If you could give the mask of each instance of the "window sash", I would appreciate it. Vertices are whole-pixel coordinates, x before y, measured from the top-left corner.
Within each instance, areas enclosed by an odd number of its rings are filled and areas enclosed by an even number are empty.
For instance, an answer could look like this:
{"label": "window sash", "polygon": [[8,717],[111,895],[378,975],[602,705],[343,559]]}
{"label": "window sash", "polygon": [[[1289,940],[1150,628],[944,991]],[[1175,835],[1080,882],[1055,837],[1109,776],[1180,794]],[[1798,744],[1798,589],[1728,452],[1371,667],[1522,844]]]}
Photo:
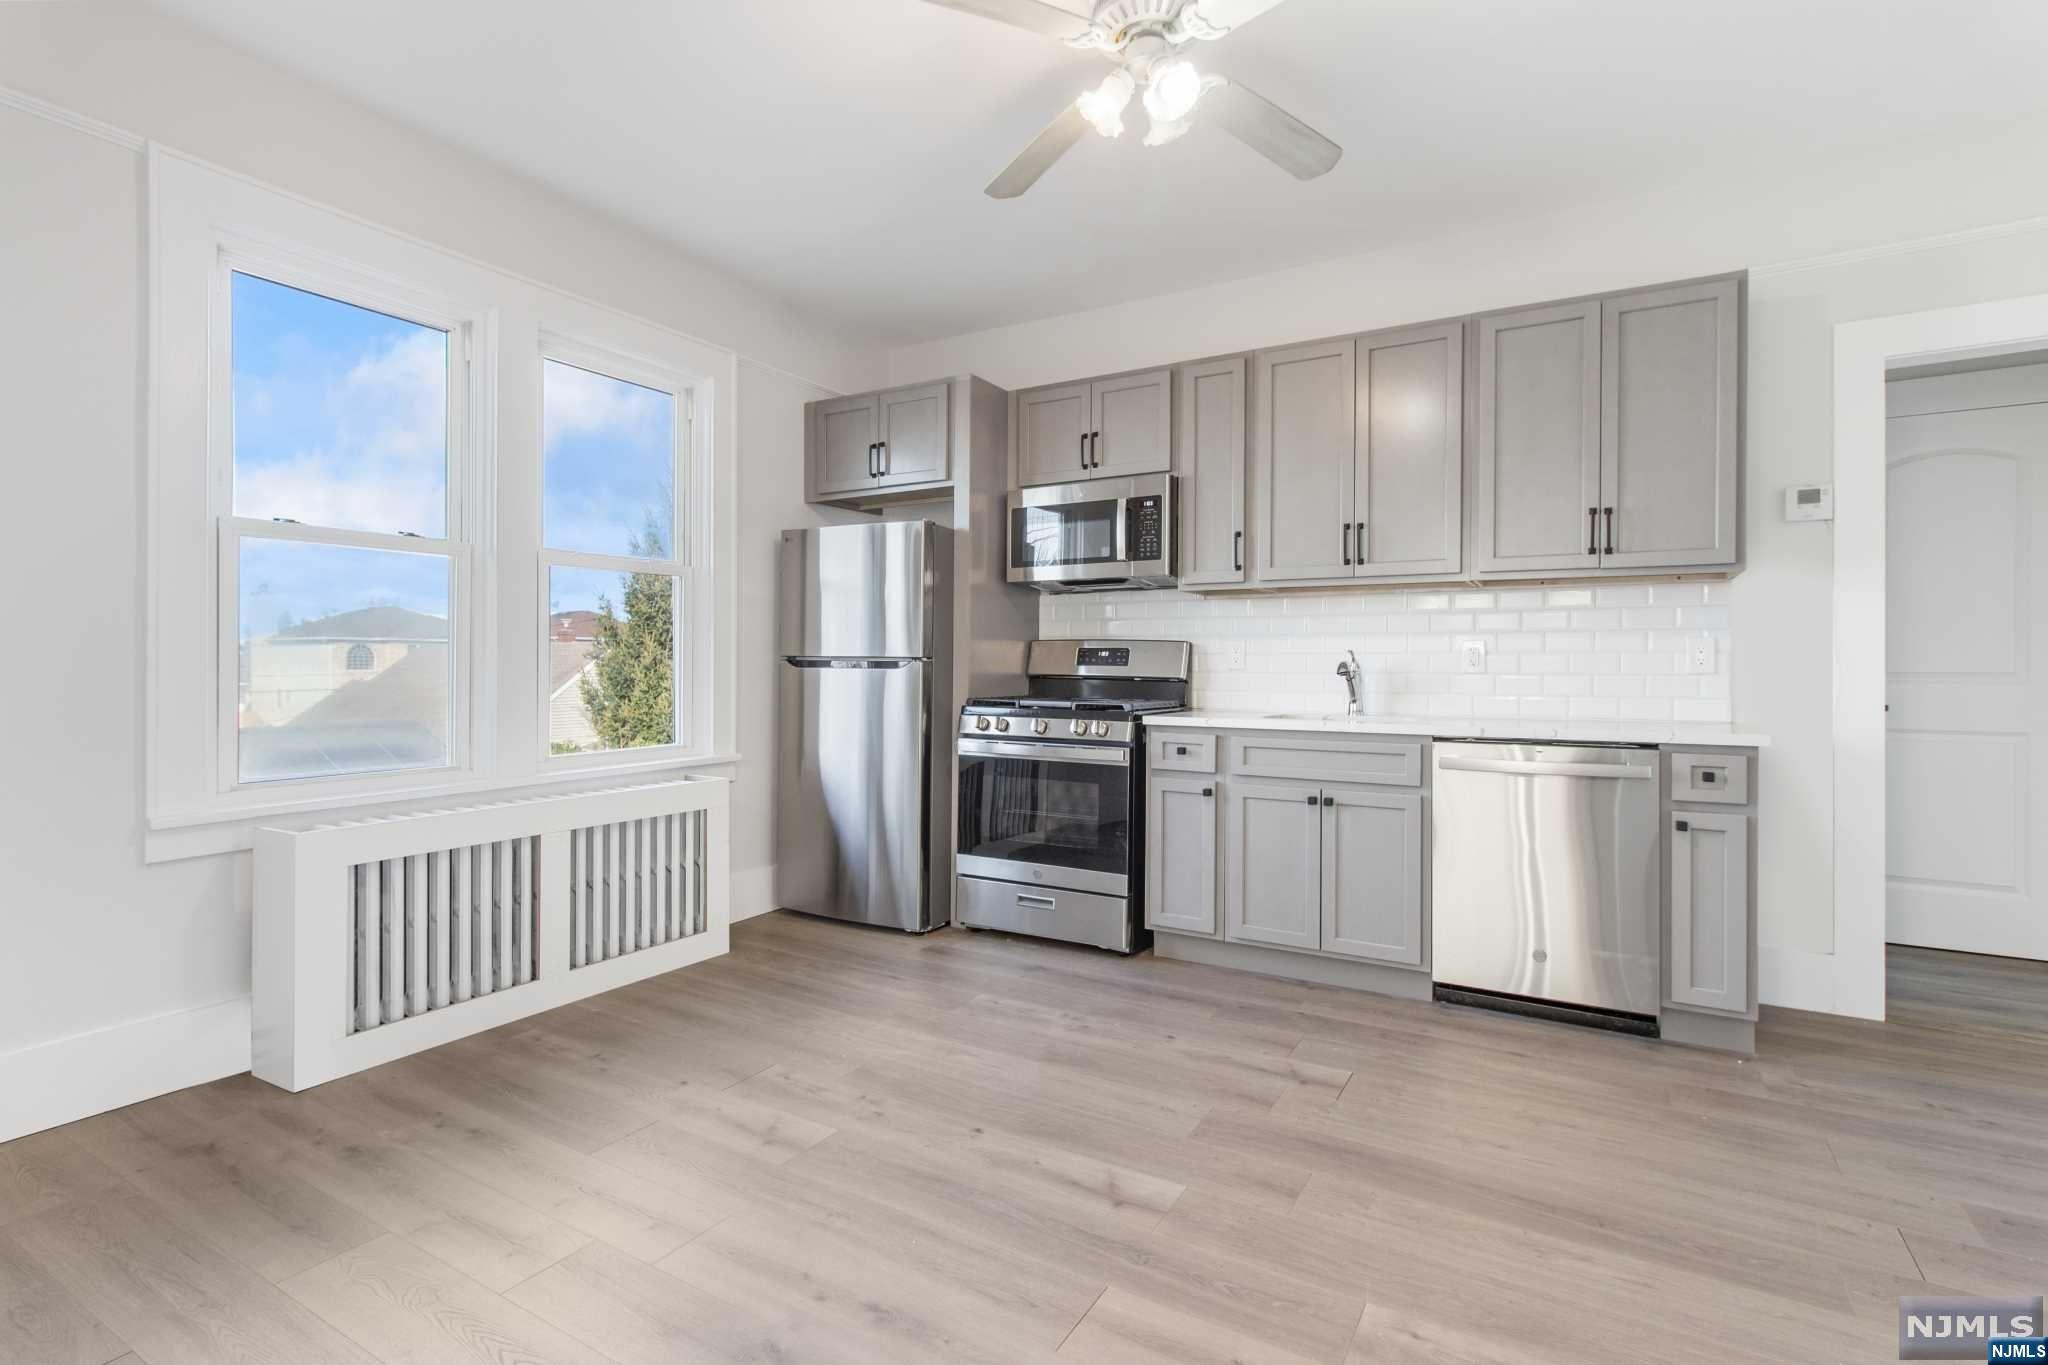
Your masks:
{"label": "window sash", "polygon": [[[682,561],[545,550],[540,551],[536,587],[537,748],[542,769],[606,767],[671,761],[708,752],[708,699],[701,694],[705,686],[699,638],[700,571]],[[552,571],[558,568],[664,576],[675,580],[671,626],[673,646],[672,743],[564,754],[551,753],[550,591]]]}
{"label": "window sash", "polygon": [[[536,394],[540,397],[538,455],[536,466],[537,541],[542,553],[622,562],[691,564],[696,537],[692,534],[697,490],[692,480],[696,450],[694,386],[690,378],[653,362],[605,347],[543,330],[535,362]],[[551,360],[606,378],[619,380],[668,395],[674,405],[670,450],[671,523],[671,556],[666,560],[600,555],[551,547],[546,537],[545,365]]]}

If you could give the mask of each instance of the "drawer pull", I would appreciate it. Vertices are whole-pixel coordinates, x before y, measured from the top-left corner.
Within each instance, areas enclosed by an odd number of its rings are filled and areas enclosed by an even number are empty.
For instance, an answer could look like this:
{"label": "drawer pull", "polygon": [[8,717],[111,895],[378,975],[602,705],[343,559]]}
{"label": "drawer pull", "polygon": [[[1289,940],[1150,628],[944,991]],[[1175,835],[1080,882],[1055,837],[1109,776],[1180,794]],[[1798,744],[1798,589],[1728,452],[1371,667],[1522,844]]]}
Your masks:
{"label": "drawer pull", "polygon": [[1201,789],[1201,795],[1206,798],[1213,797],[1213,787],[1205,787]]}
{"label": "drawer pull", "polygon": [[1187,746],[1176,746],[1175,752],[1177,756],[1183,756],[1187,755],[1189,751]]}
{"label": "drawer pull", "polygon": [[1045,896],[1026,893],[1019,893],[1016,898],[1017,904],[1022,908],[1045,910],[1049,911],[1056,908],[1056,903],[1053,898]]}
{"label": "drawer pull", "polygon": [[1675,822],[1675,831],[1682,833],[1689,832],[1689,822],[1682,819]]}

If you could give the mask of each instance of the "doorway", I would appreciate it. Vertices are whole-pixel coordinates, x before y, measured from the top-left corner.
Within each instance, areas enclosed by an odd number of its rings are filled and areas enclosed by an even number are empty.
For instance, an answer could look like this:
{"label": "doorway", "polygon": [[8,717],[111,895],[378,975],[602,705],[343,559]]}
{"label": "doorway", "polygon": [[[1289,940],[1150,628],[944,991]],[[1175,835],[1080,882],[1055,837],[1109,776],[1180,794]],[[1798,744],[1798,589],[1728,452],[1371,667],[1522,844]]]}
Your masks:
{"label": "doorway", "polygon": [[2048,631],[2041,618],[2048,605],[2048,354],[2023,352],[1893,369],[1886,382],[1885,760],[1886,764],[1885,931],[1886,943],[2019,958],[2048,959],[2048,823],[2039,818],[2048,808]]}

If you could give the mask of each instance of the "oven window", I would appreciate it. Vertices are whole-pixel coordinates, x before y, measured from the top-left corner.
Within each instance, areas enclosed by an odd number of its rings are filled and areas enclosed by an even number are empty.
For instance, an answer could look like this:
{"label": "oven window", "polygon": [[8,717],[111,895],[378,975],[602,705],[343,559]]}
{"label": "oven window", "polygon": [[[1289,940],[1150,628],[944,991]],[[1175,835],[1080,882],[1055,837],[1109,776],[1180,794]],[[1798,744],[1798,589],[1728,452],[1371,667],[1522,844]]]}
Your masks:
{"label": "oven window", "polygon": [[1130,769],[1126,766],[1060,761],[1054,758],[968,755],[960,756],[960,854],[1121,875],[1129,872],[1132,806]]}
{"label": "oven window", "polygon": [[1024,568],[1103,564],[1117,562],[1117,519],[1121,501],[1107,498],[1100,501],[1064,504],[1054,507],[1014,507],[1011,512],[1011,567]]}

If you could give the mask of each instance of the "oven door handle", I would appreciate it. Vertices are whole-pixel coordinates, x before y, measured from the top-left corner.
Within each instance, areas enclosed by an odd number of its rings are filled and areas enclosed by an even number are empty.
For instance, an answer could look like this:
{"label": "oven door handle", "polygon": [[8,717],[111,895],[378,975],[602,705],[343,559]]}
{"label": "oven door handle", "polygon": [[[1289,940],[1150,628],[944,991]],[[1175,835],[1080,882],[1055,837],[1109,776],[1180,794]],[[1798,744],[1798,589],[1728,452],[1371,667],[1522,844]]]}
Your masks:
{"label": "oven door handle", "polygon": [[1131,750],[1119,747],[989,740],[976,738],[961,738],[956,747],[960,756],[1013,757],[1129,767]]}

